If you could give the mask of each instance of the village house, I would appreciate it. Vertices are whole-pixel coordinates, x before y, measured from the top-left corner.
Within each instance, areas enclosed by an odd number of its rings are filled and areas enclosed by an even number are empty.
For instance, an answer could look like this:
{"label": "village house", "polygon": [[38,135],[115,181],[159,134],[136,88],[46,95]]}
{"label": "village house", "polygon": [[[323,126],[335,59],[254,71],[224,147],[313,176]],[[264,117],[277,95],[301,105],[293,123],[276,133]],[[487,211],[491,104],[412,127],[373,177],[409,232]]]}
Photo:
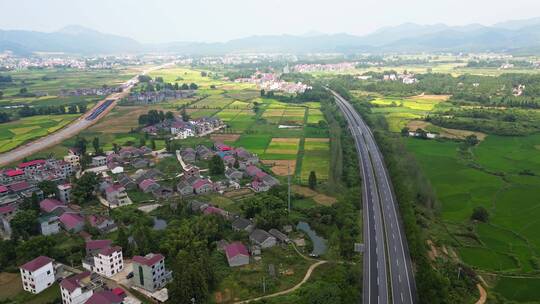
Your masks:
{"label": "village house", "polygon": [[268,231],[269,233],[270,234],[276,238],[276,240],[282,243],[289,243],[290,241],[289,237],[280,231],[274,228],[273,228]]}
{"label": "village house", "polygon": [[68,207],[65,203],[55,199],[52,199],[48,198],[43,200],[39,202],[41,212],[48,214],[53,213],[56,208],[64,207]]}
{"label": "village house", "polygon": [[238,217],[233,221],[231,225],[233,230],[238,232],[241,231],[245,231],[249,233],[251,233],[253,230],[255,226],[253,222],[249,220],[244,218]]}
{"label": "village house", "polygon": [[198,159],[206,161],[211,159],[214,154],[209,148],[203,145],[198,145],[195,150],[196,151],[196,155]]}
{"label": "village house", "polygon": [[71,233],[77,233],[81,231],[84,227],[85,222],[83,217],[76,213],[66,212],[59,216],[59,219],[60,223],[64,230]]}
{"label": "village house", "polygon": [[72,154],[70,155],[68,155],[64,156],[63,160],[68,163],[69,163],[74,167],[79,167],[80,165],[80,156]]}
{"label": "village house", "polygon": [[192,186],[185,180],[181,180],[177,185],[177,189],[178,193],[182,196],[189,196],[194,194],[194,191]]}
{"label": "village house", "polygon": [[69,203],[71,200],[70,196],[71,194],[71,184],[67,183],[65,184],[61,184],[57,186],[59,199],[65,204]]}
{"label": "village house", "polygon": [[240,242],[234,242],[224,247],[224,249],[227,259],[228,263],[230,267],[236,267],[245,265],[249,264],[250,257],[247,248]]}
{"label": "village house", "polygon": [[213,206],[209,206],[203,210],[203,214],[206,215],[218,215],[228,219],[230,213],[220,208],[218,208]]}
{"label": "village house", "polygon": [[209,207],[209,204],[204,202],[197,201],[193,201],[191,202],[190,203],[190,207],[193,212],[201,212],[205,210],[205,209]]}
{"label": "village house", "polygon": [[40,227],[40,233],[45,236],[55,234],[60,232],[60,224],[59,217],[53,214],[49,214],[38,218],[38,220]]}
{"label": "village house", "polygon": [[146,168],[150,166],[150,161],[146,159],[140,158],[139,159],[135,159],[130,162],[130,163],[132,167],[137,169]]}
{"label": "village house", "polygon": [[265,192],[269,190],[270,188],[271,187],[266,184],[257,180],[255,180],[251,182],[251,188],[256,192]]}
{"label": "village house", "polygon": [[238,181],[242,179],[243,177],[243,173],[233,168],[227,168],[225,171],[225,175],[227,179]]}
{"label": "village house", "polygon": [[118,184],[113,184],[115,185],[110,185],[107,187],[105,189],[106,200],[108,201],[111,208],[114,208],[132,204],[132,202],[127,193],[125,188],[122,185]]}
{"label": "village house", "polygon": [[137,188],[137,184],[126,174],[120,174],[118,178],[118,183],[127,190],[132,190],[136,188]]}
{"label": "village house", "polygon": [[73,275],[64,279],[60,283],[60,291],[62,299],[62,304],[84,304],[93,295],[95,290],[102,287],[103,283],[98,275],[89,271],[84,271],[84,272]]}
{"label": "village house", "polygon": [[145,193],[149,193],[159,189],[160,186],[154,180],[150,179],[146,179],[139,183],[139,188]]}
{"label": "village house", "polygon": [[196,158],[196,153],[194,149],[192,148],[186,148],[181,150],[180,154],[184,162],[191,163],[195,162]]}
{"label": "village house", "polygon": [[212,183],[209,180],[205,179],[198,179],[193,185],[194,192],[197,194],[203,194],[211,192],[214,190]]}
{"label": "village house", "polygon": [[120,296],[108,290],[101,290],[93,293],[91,297],[84,303],[87,304],[120,304],[124,303],[124,299]]}
{"label": "village house", "polygon": [[107,158],[104,156],[96,156],[92,157],[92,166],[97,167],[99,167],[107,165]]}
{"label": "village house", "polygon": [[41,292],[52,285],[55,281],[55,273],[53,265],[54,260],[48,257],[44,256],[40,256],[32,260],[21,266],[20,267],[20,272],[23,288],[24,290],[32,293],[37,294]]}
{"label": "village house", "polygon": [[166,285],[172,278],[171,272],[165,268],[165,260],[164,255],[151,253],[144,256],[135,256],[132,258],[133,270],[134,275],[132,279],[133,285],[144,289],[150,292],[154,292],[165,287]]}
{"label": "village house", "polygon": [[174,193],[172,188],[167,186],[161,185],[160,184],[159,188],[153,191],[152,192],[153,196],[159,199],[166,199],[171,197]]}
{"label": "village house", "polygon": [[88,215],[86,218],[90,226],[96,229],[101,233],[108,233],[117,230],[117,226],[114,221],[114,220],[106,216],[100,215]]}
{"label": "village house", "polygon": [[94,243],[89,247],[87,244],[87,256],[82,262],[82,267],[106,277],[110,277],[119,272],[123,269],[123,263],[122,248],[118,246],[111,246],[110,243],[104,242]]}
{"label": "village house", "polygon": [[264,248],[268,248],[272,247],[276,245],[276,238],[267,232],[261,229],[255,229],[249,236],[250,241],[254,243],[264,249]]}

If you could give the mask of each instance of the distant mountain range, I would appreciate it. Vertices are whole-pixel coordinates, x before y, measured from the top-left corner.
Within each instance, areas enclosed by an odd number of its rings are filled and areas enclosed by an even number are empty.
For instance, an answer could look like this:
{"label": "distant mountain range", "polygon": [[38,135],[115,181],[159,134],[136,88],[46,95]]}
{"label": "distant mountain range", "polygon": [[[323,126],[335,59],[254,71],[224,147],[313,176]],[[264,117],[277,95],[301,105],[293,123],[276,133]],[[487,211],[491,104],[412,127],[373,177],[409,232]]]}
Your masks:
{"label": "distant mountain range", "polygon": [[149,52],[170,52],[188,54],[221,54],[235,52],[289,52],[293,53],[326,52],[355,53],[359,52],[382,53],[427,52],[481,52],[540,53],[540,18],[533,19],[509,21],[489,26],[474,24],[462,26],[450,26],[442,24],[426,25],[407,23],[397,26],[383,28],[364,36],[356,36],[348,34],[322,34],[314,32],[304,35],[278,35],[252,36],[221,43],[176,42],[157,44],[144,44],[130,38],[102,33],[78,26],[68,26],[56,32],[48,33],[19,30],[0,31],[0,51],[9,50],[19,54],[29,54],[35,52],[57,52],[87,54],[136,53]]}

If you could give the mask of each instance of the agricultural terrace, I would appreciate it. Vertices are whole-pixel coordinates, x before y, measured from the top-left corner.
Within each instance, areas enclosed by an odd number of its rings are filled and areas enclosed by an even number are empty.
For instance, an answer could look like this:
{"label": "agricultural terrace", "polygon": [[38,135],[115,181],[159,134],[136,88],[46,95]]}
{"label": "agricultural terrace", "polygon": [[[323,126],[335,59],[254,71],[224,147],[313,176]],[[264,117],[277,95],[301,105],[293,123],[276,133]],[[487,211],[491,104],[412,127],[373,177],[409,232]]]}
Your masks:
{"label": "agricultural terrace", "polygon": [[[540,247],[540,237],[538,233],[540,224],[537,220],[540,216],[540,179],[535,173],[540,171],[540,134],[523,137],[505,137],[490,135],[473,150],[473,160],[466,160],[459,151],[459,143],[447,141],[442,142],[413,139],[406,139],[407,148],[414,153],[421,166],[433,185],[439,199],[442,219],[448,223],[451,236],[443,236],[456,244],[458,254],[464,262],[480,270],[516,273],[532,273],[538,270],[538,254]],[[489,224],[478,223],[473,226],[474,238],[465,232],[474,207],[482,206],[489,211]]]}

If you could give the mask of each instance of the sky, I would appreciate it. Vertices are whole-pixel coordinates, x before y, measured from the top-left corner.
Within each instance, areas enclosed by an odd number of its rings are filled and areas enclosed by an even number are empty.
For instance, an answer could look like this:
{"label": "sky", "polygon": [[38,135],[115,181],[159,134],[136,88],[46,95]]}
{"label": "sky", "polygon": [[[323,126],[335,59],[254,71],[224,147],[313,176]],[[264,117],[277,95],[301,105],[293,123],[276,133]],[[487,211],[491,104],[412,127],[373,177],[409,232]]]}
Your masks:
{"label": "sky", "polygon": [[78,25],[104,32],[130,37],[142,42],[151,43],[178,41],[224,41],[254,35],[281,34],[332,33],[344,33],[363,35],[385,26],[392,26],[408,22],[423,24],[444,23],[450,25],[463,25],[473,23],[488,25],[503,21],[536,17],[540,17],[540,1],[536,0],[352,0],[196,0],[189,1],[179,0],[0,0],[0,29],[19,29],[52,32],[68,25]]}

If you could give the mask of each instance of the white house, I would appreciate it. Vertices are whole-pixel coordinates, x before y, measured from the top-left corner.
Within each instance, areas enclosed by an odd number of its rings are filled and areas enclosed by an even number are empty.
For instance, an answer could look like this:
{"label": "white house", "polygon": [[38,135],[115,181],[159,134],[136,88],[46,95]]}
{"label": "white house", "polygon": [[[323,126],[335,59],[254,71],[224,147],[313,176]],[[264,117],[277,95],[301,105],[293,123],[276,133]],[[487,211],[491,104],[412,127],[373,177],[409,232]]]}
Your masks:
{"label": "white house", "polygon": [[92,157],[92,166],[97,167],[105,166],[107,163],[107,158],[104,156],[94,156],[96,157]]}
{"label": "white house", "polygon": [[82,261],[83,268],[97,273],[101,275],[106,277],[110,277],[123,270],[123,263],[122,248],[118,246],[109,247],[109,246],[103,248],[95,253],[87,257],[86,259]]}
{"label": "white house", "polygon": [[53,264],[54,259],[44,256],[40,256],[32,260],[21,266],[20,265],[20,270],[23,288],[24,290],[32,293],[37,294],[49,287],[53,284],[55,280],[55,276]]}
{"label": "white house", "polygon": [[60,200],[61,201],[66,204],[70,202],[71,184],[67,183],[65,184],[61,184],[57,186],[58,192],[58,193]]}
{"label": "white house", "polygon": [[67,278],[63,279],[60,283],[60,288],[62,300],[62,304],[84,304],[93,294],[95,289],[101,286],[100,282],[94,277],[91,272],[86,271],[81,273],[73,275]]}

